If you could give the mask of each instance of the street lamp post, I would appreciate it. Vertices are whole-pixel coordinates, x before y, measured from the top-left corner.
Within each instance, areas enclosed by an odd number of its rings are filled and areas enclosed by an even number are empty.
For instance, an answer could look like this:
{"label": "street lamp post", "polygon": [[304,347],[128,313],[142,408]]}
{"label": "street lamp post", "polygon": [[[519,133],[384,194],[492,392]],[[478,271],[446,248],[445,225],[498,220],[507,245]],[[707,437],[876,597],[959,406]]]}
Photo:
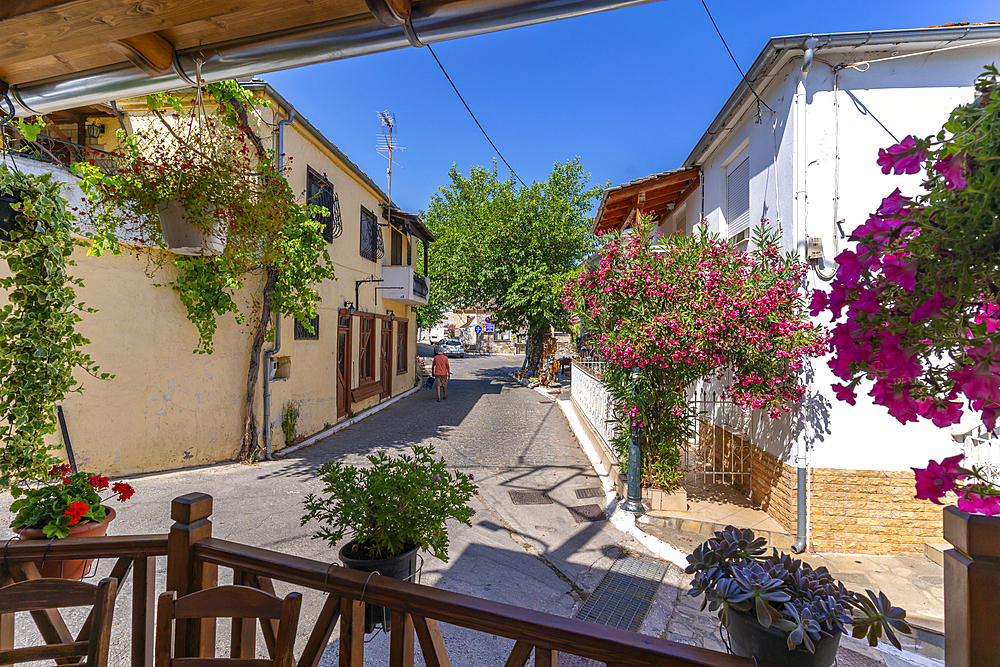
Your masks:
{"label": "street lamp post", "polygon": [[[645,513],[645,509],[641,503],[641,452],[639,428],[636,421],[630,419],[629,436],[627,482],[627,497],[622,507],[624,510],[639,516]],[[634,368],[632,374],[633,387],[631,392],[634,399],[638,394],[638,388],[639,368]]]}

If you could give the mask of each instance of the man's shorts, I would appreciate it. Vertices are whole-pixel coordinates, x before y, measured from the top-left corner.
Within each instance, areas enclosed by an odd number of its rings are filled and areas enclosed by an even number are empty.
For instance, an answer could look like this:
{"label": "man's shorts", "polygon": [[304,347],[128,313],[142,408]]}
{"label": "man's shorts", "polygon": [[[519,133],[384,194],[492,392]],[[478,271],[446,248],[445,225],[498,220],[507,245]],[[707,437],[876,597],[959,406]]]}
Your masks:
{"label": "man's shorts", "polygon": [[446,389],[448,381],[448,375],[435,375],[434,377],[436,382],[440,384],[443,389]]}

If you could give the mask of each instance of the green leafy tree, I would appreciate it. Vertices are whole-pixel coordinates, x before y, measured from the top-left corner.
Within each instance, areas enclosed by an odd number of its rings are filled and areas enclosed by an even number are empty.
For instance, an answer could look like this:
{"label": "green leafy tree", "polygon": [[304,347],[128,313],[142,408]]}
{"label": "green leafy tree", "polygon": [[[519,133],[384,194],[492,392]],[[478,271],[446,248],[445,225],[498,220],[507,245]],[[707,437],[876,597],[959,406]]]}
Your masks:
{"label": "green leafy tree", "polygon": [[550,328],[565,330],[569,325],[567,315],[560,302],[562,286],[575,277],[583,260],[596,249],[596,239],[590,232],[592,219],[587,215],[603,187],[588,187],[590,175],[583,171],[578,158],[564,163],[556,163],[547,181],[518,188],[513,179],[500,180],[495,163],[492,169],[474,167],[466,178],[453,167],[449,173],[450,184],[436,192],[424,217],[437,240],[430,258],[430,276],[441,303],[453,308],[476,307],[493,311],[496,324],[529,333],[529,368],[537,369]]}

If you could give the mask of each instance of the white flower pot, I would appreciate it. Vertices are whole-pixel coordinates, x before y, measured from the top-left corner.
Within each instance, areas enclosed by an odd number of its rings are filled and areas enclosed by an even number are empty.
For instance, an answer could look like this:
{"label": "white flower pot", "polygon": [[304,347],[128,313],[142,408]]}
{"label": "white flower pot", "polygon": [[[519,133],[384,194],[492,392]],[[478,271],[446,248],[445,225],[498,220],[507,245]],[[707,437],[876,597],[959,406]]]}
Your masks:
{"label": "white flower pot", "polygon": [[195,256],[209,256],[221,254],[225,247],[225,242],[218,233],[206,234],[189,222],[186,210],[182,202],[175,199],[157,203],[157,209],[160,219],[163,233],[163,237],[169,251],[176,254]]}

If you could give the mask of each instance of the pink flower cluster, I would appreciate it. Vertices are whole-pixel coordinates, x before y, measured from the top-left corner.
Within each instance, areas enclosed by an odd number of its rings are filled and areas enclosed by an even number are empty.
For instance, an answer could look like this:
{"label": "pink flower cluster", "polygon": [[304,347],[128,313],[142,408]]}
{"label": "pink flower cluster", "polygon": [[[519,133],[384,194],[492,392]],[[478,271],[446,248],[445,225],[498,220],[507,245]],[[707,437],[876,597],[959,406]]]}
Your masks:
{"label": "pink flower cluster", "polygon": [[[990,516],[1000,514],[1000,488],[985,477],[981,471],[975,467],[971,470],[964,469],[958,465],[965,455],[959,454],[942,460],[941,462],[929,461],[927,469],[912,468],[915,474],[916,498],[942,504],[940,500],[950,492],[957,493],[959,510],[972,513],[984,514]],[[965,482],[970,478],[976,480],[970,484]]]}
{"label": "pink flower cluster", "polygon": [[607,235],[597,263],[584,270],[575,282],[564,287],[563,305],[575,314],[596,336],[601,356],[612,364],[665,378],[665,385],[677,388],[724,368],[732,371],[733,381],[725,392],[739,406],[766,409],[775,419],[801,398],[804,390],[797,379],[805,358],[824,355],[827,343],[824,332],[806,317],[800,285],[807,268],[781,254],[773,241],[751,253],[741,252],[726,241],[713,238],[670,238],[654,252],[644,234],[637,232],[625,236]]}
{"label": "pink flower cluster", "polygon": [[[952,283],[934,271],[939,259],[948,252],[924,239],[937,231],[926,226],[936,213],[928,210],[922,201],[903,196],[897,188],[849,238],[858,243],[855,250],[845,250],[836,258],[839,268],[829,293],[816,289],[809,308],[814,316],[829,310],[836,325],[832,332],[830,369],[843,383],[832,385],[839,399],[855,405],[858,384],[865,376],[875,381],[869,396],[902,423],[927,418],[940,428],[960,422],[963,412],[962,396],[982,416],[984,424],[992,430],[1000,413],[1000,308],[990,298],[963,304]],[[933,156],[910,136],[895,146],[879,151],[878,163],[884,172],[915,174],[926,161],[929,173],[940,173],[946,191],[962,191],[968,184],[965,152]],[[938,333],[971,310],[974,314],[963,334],[960,323],[956,335]]]}

